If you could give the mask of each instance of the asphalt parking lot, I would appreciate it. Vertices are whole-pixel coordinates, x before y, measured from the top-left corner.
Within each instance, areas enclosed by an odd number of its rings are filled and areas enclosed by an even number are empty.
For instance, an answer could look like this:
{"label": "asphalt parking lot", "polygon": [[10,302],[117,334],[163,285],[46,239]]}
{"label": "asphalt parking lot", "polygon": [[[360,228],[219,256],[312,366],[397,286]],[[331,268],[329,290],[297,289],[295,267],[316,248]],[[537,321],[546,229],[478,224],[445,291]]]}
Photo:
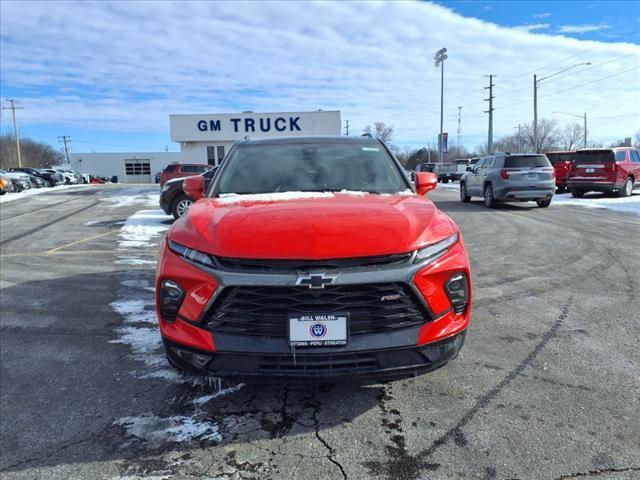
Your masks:
{"label": "asphalt parking lot", "polygon": [[640,216],[568,205],[539,209],[533,204],[506,205],[489,211],[479,201],[462,205],[454,190],[438,189],[429,196],[460,225],[468,246],[474,275],[474,316],[462,355],[444,368],[422,377],[380,384],[271,382],[242,384],[177,375],[164,363],[154,325],[153,282],[155,251],[171,218],[158,213],[157,186],[117,186],[87,186],[39,195],[0,206],[1,414],[0,476],[7,479],[127,478],[484,479],[640,479]]}

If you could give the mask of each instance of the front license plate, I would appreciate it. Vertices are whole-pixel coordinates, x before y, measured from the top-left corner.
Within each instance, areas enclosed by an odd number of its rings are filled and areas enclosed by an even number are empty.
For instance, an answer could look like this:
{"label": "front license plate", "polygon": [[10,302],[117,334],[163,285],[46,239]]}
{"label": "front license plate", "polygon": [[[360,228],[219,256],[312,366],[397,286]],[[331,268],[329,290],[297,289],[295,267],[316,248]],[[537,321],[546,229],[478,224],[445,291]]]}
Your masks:
{"label": "front license plate", "polygon": [[311,313],[309,314],[290,315],[288,319],[289,323],[289,345],[297,347],[347,346],[347,333],[349,313],[331,314],[317,314]]}

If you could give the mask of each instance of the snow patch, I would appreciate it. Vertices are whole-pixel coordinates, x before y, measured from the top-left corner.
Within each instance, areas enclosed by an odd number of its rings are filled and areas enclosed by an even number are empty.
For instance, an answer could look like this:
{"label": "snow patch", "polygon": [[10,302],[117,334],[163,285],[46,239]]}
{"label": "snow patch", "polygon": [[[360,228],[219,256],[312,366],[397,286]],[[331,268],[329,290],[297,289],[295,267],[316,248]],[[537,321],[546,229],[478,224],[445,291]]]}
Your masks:
{"label": "snow patch", "polygon": [[640,216],[640,194],[636,193],[630,197],[610,198],[606,197],[600,194],[588,194],[582,198],[574,198],[569,194],[556,194],[552,201],[552,206],[557,205],[570,205],[579,206],[587,208],[602,208],[617,212],[632,214]]}
{"label": "snow patch", "polygon": [[109,208],[116,208],[138,206],[142,206],[153,207],[159,205],[159,193],[150,193],[148,188],[144,189],[122,189],[118,190],[116,195],[112,192],[107,192],[101,197],[101,201],[110,202]]}
{"label": "snow patch", "polygon": [[215,393],[202,396],[198,397],[193,400],[193,404],[197,406],[201,406],[216,398],[233,393],[239,390],[245,386],[245,383],[240,383],[231,387],[226,388],[222,388],[222,382],[220,378],[216,378],[216,383],[218,386],[218,391]]}
{"label": "snow patch", "polygon": [[140,322],[154,323],[156,319],[156,315],[154,310],[147,310],[148,307],[152,306],[146,299],[133,299],[131,300],[123,300],[112,302],[110,305],[114,310],[125,318],[125,322],[129,323]]}
{"label": "snow patch", "polygon": [[242,202],[269,202],[301,199],[324,198],[334,198],[334,194],[330,192],[312,192],[293,191],[289,192],[282,192],[258,194],[222,194],[216,199],[219,204],[230,204]]}
{"label": "snow patch", "polygon": [[48,193],[53,193],[58,192],[64,190],[77,188],[81,187],[92,188],[90,185],[82,184],[76,184],[72,185],[63,185],[50,188],[42,188],[25,190],[21,192],[10,193],[0,196],[0,204],[9,202],[37,195]]}
{"label": "snow patch", "polygon": [[197,440],[208,440],[216,443],[222,440],[217,424],[208,420],[199,420],[192,416],[177,415],[163,418],[149,412],[138,416],[128,416],[117,420],[115,424],[124,428],[128,437],[132,437],[143,441],[148,448],[156,448],[168,442],[173,443],[182,443]]}
{"label": "snow patch", "polygon": [[152,241],[169,227],[167,217],[162,210],[140,210],[128,218],[125,223],[120,232],[120,237],[119,246],[125,250],[153,245]]}

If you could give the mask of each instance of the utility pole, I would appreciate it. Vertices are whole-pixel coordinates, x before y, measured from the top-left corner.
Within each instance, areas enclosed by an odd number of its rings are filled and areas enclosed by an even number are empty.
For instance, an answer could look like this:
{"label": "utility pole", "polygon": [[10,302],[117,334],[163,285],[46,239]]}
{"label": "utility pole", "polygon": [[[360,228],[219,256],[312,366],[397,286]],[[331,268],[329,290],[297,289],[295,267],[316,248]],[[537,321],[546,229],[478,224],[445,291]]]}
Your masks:
{"label": "utility pole", "polygon": [[538,83],[537,76],[535,73],[533,77],[534,79],[534,91],[533,93],[534,111],[533,134],[534,152],[538,153],[538,131],[537,104],[537,89]]}
{"label": "utility pole", "polygon": [[584,112],[584,148],[587,148],[587,114],[588,113]]}
{"label": "utility pole", "polygon": [[66,161],[67,164],[70,164],[69,150],[68,141],[70,144],[70,136],[58,136],[58,142],[61,143],[61,141],[64,145],[64,149]]}
{"label": "utility pole", "polygon": [[462,106],[458,106],[458,119],[457,138],[457,142],[458,150],[460,150],[460,146],[461,128],[461,112]]}
{"label": "utility pole", "polygon": [[349,120],[345,120],[345,126],[346,136],[349,136],[349,129],[350,125],[349,124]]}
{"label": "utility pole", "polygon": [[520,152],[522,151],[521,138],[521,126],[522,125],[518,124],[518,131],[517,140],[518,148],[518,152]]}
{"label": "utility pole", "polygon": [[18,168],[21,168],[21,155],[19,137],[19,133],[16,119],[16,115],[15,110],[23,108],[21,107],[16,107],[15,105],[16,101],[12,99],[8,99],[12,107],[2,107],[3,110],[12,110],[12,114],[14,130],[14,136],[16,144],[16,151]]}
{"label": "utility pole", "polygon": [[489,90],[489,98],[484,100],[489,102],[489,110],[484,112],[489,114],[488,131],[488,140],[487,145],[488,154],[493,154],[493,110],[494,112],[493,103],[494,98],[493,93],[493,87],[495,86],[493,82],[494,75],[484,75],[489,78],[489,86],[483,88]]}
{"label": "utility pole", "polygon": [[584,126],[583,127],[583,144],[584,148],[587,148],[587,113],[585,112],[581,115],[573,113],[566,112],[560,111],[555,111],[552,113],[558,113],[567,115],[583,119]]}
{"label": "utility pole", "polygon": [[449,57],[446,55],[447,49],[442,47],[435,55],[435,62],[436,69],[439,65],[441,68],[441,101],[440,124],[440,132],[438,146],[438,158],[439,163],[443,163],[443,112],[444,72],[444,61]]}

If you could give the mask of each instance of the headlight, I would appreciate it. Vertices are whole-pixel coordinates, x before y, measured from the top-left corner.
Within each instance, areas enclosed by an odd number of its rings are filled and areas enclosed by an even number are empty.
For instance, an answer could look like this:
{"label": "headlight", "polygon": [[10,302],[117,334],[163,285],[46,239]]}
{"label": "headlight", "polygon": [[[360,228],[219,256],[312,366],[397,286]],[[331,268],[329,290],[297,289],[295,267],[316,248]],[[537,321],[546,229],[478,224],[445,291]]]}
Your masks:
{"label": "headlight", "polygon": [[469,294],[468,281],[466,275],[463,273],[458,273],[450,277],[445,286],[447,294],[454,309],[455,313],[459,314],[464,312],[467,306],[469,298]]}
{"label": "headlight", "polygon": [[214,268],[216,265],[214,261],[212,256],[206,253],[193,249],[187,247],[172,241],[168,240],[167,244],[168,244],[169,249],[184,258],[203,265]]}
{"label": "headlight", "polygon": [[455,244],[458,240],[458,233],[456,233],[451,236],[441,241],[428,246],[419,250],[416,256],[416,262],[421,262],[425,260],[429,260],[433,261],[445,254],[451,246]]}

